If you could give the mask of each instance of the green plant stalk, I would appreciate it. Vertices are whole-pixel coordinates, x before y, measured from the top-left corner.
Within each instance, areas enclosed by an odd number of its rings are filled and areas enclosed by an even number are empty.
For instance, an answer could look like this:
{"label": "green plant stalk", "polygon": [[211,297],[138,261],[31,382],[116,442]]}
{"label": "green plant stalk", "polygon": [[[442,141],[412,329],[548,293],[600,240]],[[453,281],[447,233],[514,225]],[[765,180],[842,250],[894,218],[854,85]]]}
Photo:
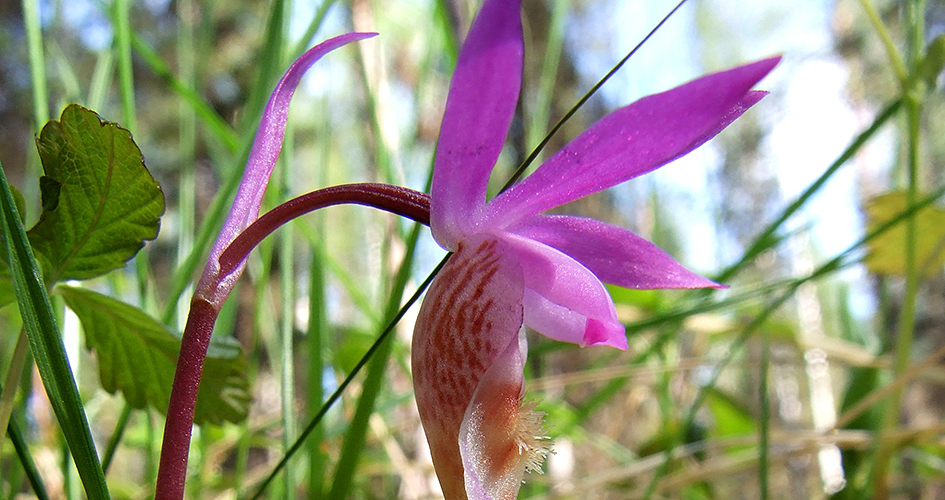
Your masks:
{"label": "green plant stalk", "polygon": [[[326,368],[326,359],[330,359],[329,348],[329,334],[331,327],[328,316],[326,294],[325,236],[326,231],[324,214],[313,214],[311,245],[312,250],[310,270],[310,278],[308,310],[309,314],[306,336],[307,358],[307,377],[308,385],[306,403],[307,415],[315,415],[324,401],[324,376]],[[325,470],[328,459],[327,455],[322,449],[324,434],[323,428],[319,426],[313,431],[308,443],[307,453],[309,461],[308,484],[308,498],[323,498],[326,491],[325,482]],[[329,170],[332,139],[327,110],[324,106],[320,119],[326,131],[320,157],[317,163],[320,167],[318,171],[319,185],[327,185],[329,181]],[[331,4],[331,1],[326,1],[323,5]]]}
{"label": "green plant stalk", "polygon": [[[0,390],[0,429],[7,428],[13,411],[15,400],[15,395],[27,361],[29,357],[29,342],[25,330],[21,328],[16,343],[3,386]],[[0,464],[2,464],[2,455],[0,455]]]}
{"label": "green plant stalk", "polygon": [[712,279],[724,283],[734,276],[737,272],[764,250],[770,248],[770,242],[782,225],[804,205],[844,164],[856,154],[859,150],[899,109],[902,105],[903,99],[899,98],[888,105],[881,111],[867,129],[860,133],[825,171],[820,177],[816,180],[785,209],[781,213],[778,218],[767,227],[753,242],[738,261],[728,267]]}
{"label": "green plant stalk", "polygon": [[49,119],[49,107],[42,33],[39,9],[39,0],[23,0],[22,4],[24,20],[24,26],[26,30],[29,62],[33,95],[33,107],[36,130],[42,127]]}
{"label": "green plant stalk", "polygon": [[128,422],[131,415],[132,409],[127,403],[125,403],[119,416],[115,429],[111,435],[102,456],[102,464],[104,472],[107,474],[114,457],[116,451],[121,441]]}
{"label": "green plant stalk", "polygon": [[909,72],[901,55],[895,45],[885,25],[877,12],[869,0],[858,0],[861,6],[866,14],[871,25],[876,33],[880,38],[888,57],[891,66],[897,79],[904,86],[909,79]]}
{"label": "green plant stalk", "polygon": [[[32,489],[38,500],[48,500],[50,499],[38,470],[34,462],[27,443],[20,429],[21,426],[17,423],[17,419],[14,415],[8,423],[7,434],[11,441]],[[13,488],[14,493],[17,490]],[[15,484],[11,480],[11,484]]]}
{"label": "green plant stalk", "polygon": [[[917,266],[917,258],[915,244],[917,237],[916,219],[912,217],[906,223],[905,260],[905,287],[902,308],[898,317],[893,365],[893,374],[896,378],[908,369],[913,345],[917,294],[920,283]],[[919,161],[918,156],[921,105],[917,96],[907,95],[906,100],[908,139],[908,179],[907,202],[910,206],[914,204],[918,196]],[[872,483],[878,499],[888,497],[890,460],[894,451],[891,447],[895,444],[883,441],[878,448],[872,473]],[[882,426],[883,435],[894,431],[899,425],[902,400],[902,387],[895,390],[888,400]]]}
{"label": "green plant stalk", "polygon": [[[308,362],[308,386],[307,405],[309,415],[315,415],[324,400],[324,389],[325,351],[327,347],[327,335],[330,325],[328,321],[325,297],[325,273],[321,258],[323,248],[317,247],[313,250],[310,271],[311,275],[309,297],[309,322],[307,332]],[[325,465],[328,458],[321,448],[324,434],[320,426],[312,434],[307,451],[309,463],[308,494],[310,498],[322,498],[324,494]],[[318,220],[316,224],[318,234],[323,234],[323,220]]]}
{"label": "green plant stalk", "polygon": [[562,52],[565,24],[568,2],[561,0],[555,0],[552,6],[548,38],[537,91],[535,99],[535,108],[528,122],[526,145],[530,147],[539,144],[544,137],[547,127],[553,102],[554,89]]}
{"label": "green plant stalk", "polygon": [[[905,287],[902,306],[897,323],[893,368],[894,379],[899,377],[909,368],[915,325],[916,303],[920,281],[915,244],[917,239],[917,222],[914,217],[907,221],[905,240]],[[919,149],[922,98],[912,78],[902,81],[904,99],[906,108],[907,150],[907,205],[913,205],[918,197],[920,172]],[[881,440],[876,449],[870,480],[874,494],[879,500],[889,497],[891,462],[896,449],[896,443]],[[924,44],[924,0],[906,2],[906,13],[909,30],[907,53],[912,68],[919,68]],[[898,386],[891,392],[883,417],[880,436],[888,435],[898,427],[902,408],[902,387]]]}
{"label": "green plant stalk", "polygon": [[[195,225],[196,201],[196,176],[195,172],[196,154],[196,113],[193,107],[184,99],[180,102],[179,121],[180,156],[181,160],[178,193],[178,223],[180,227],[177,249],[176,266],[181,266],[193,249]],[[193,0],[179,0],[177,6],[179,22],[177,60],[181,81],[191,89],[196,85],[194,26],[193,16],[195,7]],[[178,327],[182,327],[187,318],[178,317]]]}
{"label": "green plant stalk", "polygon": [[131,54],[131,33],[130,20],[131,0],[115,0],[115,30],[119,77],[120,96],[126,128],[133,133],[138,132],[135,106],[134,81]]}
{"label": "green plant stalk", "polygon": [[132,44],[136,53],[147,66],[160,78],[165,81],[169,88],[188,104],[212,137],[221,144],[230,153],[240,152],[241,144],[246,144],[233,129],[200,95],[193,86],[175,76],[166,62],[160,57],[158,53],[137,36],[133,34]]}
{"label": "green plant stalk", "polygon": [[[377,397],[382,387],[388,361],[393,344],[393,336],[380,343],[369,364],[356,411],[346,435],[328,498],[342,500],[349,497],[352,483],[360,456],[363,450],[370,417],[373,412]],[[393,287],[390,293],[384,317],[396,317],[399,310],[405,289],[411,274],[413,259],[422,224],[416,224],[406,242],[406,252],[395,277]],[[380,336],[384,336],[386,328],[380,331]]]}
{"label": "green plant stalk", "polygon": [[103,109],[107,93],[111,90],[109,85],[114,59],[114,54],[109,50],[102,50],[98,55],[92,77],[87,98],[87,102],[90,109]]}
{"label": "green plant stalk", "polygon": [[109,497],[103,471],[99,462],[82,402],[68,362],[44,283],[20,218],[4,170],[0,168],[0,229],[2,233],[21,316],[29,338],[31,350],[54,412],[67,442],[88,497],[105,500]]}
{"label": "green plant stalk", "polygon": [[434,17],[442,34],[443,42],[446,46],[445,54],[448,58],[448,66],[451,72],[455,67],[458,57],[459,48],[460,44],[457,35],[453,29],[450,11],[451,8],[447,0],[436,0],[434,8]]}
{"label": "green plant stalk", "polygon": [[[296,433],[294,367],[294,316],[295,294],[294,245],[292,225],[287,223],[280,236],[279,254],[280,258],[280,288],[281,318],[279,332],[281,351],[281,361],[280,365],[281,377],[282,421],[282,441],[284,450],[288,450],[294,442]],[[286,129],[284,150],[287,154],[282,155],[280,183],[280,199],[287,199],[291,196],[289,188],[291,173],[290,162],[286,159],[293,150],[291,126]],[[284,498],[290,500],[294,498],[295,482],[295,475],[292,468],[287,468],[283,477],[284,487]]]}
{"label": "green plant stalk", "polygon": [[420,297],[429,286],[433,279],[446,263],[450,254],[448,254],[419,286],[412,296],[399,309],[382,333],[369,348],[345,379],[341,382],[336,390],[329,396],[316,414],[300,434],[298,439],[293,446],[285,455],[249,499],[254,500],[261,498],[267,487],[301,447],[307,438],[324,418],[328,411],[339,399],[348,386],[369,361],[391,334],[395,326],[403,317],[411,306],[418,301]]}
{"label": "green plant stalk", "polygon": [[765,500],[769,499],[769,450],[771,421],[770,408],[770,400],[768,392],[768,381],[770,361],[770,338],[762,333],[761,344],[761,351],[759,373],[759,395],[760,413],[759,418],[760,422],[759,431],[759,461],[758,468],[760,499]]}

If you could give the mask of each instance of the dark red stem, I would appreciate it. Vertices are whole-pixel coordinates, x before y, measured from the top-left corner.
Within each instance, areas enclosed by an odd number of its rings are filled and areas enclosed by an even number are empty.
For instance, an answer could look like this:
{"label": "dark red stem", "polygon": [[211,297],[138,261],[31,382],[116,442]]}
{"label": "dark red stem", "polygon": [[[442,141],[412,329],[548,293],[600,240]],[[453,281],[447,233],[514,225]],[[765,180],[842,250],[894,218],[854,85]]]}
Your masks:
{"label": "dark red stem", "polygon": [[[215,321],[219,312],[219,305],[215,305],[196,295],[192,301],[184,332],[168,409],[155,495],[155,500],[179,500],[183,499],[195,406],[203,367]],[[374,207],[429,225],[430,203],[428,195],[408,189],[384,184],[366,183],[335,186],[306,194],[282,204],[259,218],[240,233],[219,257],[220,270],[217,276],[226,277],[236,270],[256,245],[277,228],[299,216],[324,207],[340,204],[356,204]]]}
{"label": "dark red stem", "polygon": [[248,256],[249,252],[267,236],[286,222],[317,209],[339,204],[354,204],[370,206],[412,219],[429,226],[430,210],[429,195],[406,188],[376,183],[361,183],[335,186],[308,193],[286,202],[263,215],[242,231],[222,253],[219,259],[221,275],[227,275],[237,268]]}
{"label": "dark red stem", "polygon": [[217,308],[201,298],[195,297],[192,301],[183,336],[168,408],[156,487],[155,500],[178,500],[183,499],[195,406],[204,362],[213,328],[219,312]]}

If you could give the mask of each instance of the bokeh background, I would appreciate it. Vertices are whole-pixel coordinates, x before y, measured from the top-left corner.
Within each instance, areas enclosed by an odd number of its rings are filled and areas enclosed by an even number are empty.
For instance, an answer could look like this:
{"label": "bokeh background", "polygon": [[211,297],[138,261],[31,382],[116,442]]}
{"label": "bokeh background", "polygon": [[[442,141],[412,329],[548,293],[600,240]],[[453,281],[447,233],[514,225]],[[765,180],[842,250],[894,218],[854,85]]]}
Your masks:
{"label": "bokeh background", "polygon": [[[900,79],[888,54],[895,48],[910,71],[945,27],[943,1],[829,0],[777,1],[688,0],[554,136],[540,158],[553,152],[609,111],[702,75],[780,53],[783,62],[759,85],[771,94],[710,143],[661,170],[559,209],[620,224],[652,240],[693,269],[721,280],[730,288],[708,293],[612,289],[632,347],[625,353],[561,345],[533,335],[527,377],[556,445],[543,474],[527,476],[521,498],[941,498],[945,494],[944,393],[945,295],[942,262],[945,214],[935,207],[921,211],[917,237],[904,230],[861,244],[876,221],[895,220],[911,199],[942,187],[944,154],[942,83],[934,77]],[[168,202],[159,236],[122,272],[85,284],[160,315],[179,303],[173,292],[195,276],[180,271],[188,256],[207,254],[200,235],[220,221],[205,217],[243,162],[264,102],[277,78],[301,49],[350,30],[379,32],[381,36],[331,54],[313,67],[294,98],[286,147],[266,197],[267,206],[333,183],[379,181],[425,190],[456,51],[479,5],[475,0],[226,1],[202,0],[5,0],[0,3],[0,162],[25,199],[27,228],[38,218],[40,166],[33,139],[42,125],[74,101],[131,130]],[[189,495],[193,498],[243,498],[254,491],[387,323],[395,274],[409,256],[408,296],[444,255],[423,228],[414,242],[411,224],[361,208],[339,207],[300,219],[273,236],[255,253],[241,285],[229,301],[214,334],[236,338],[247,355],[254,400],[245,423],[201,427],[194,437]],[[380,358],[359,377],[262,496],[266,498],[438,498],[438,489],[412,398],[409,365],[410,311]],[[666,0],[523,0],[526,56],[523,97],[493,179],[496,191],[560,118],[676,5]],[[115,498],[148,498],[152,493],[163,420],[162,409],[132,410],[98,384],[95,353],[85,350],[78,321],[63,311],[63,334],[100,450],[116,445],[108,479]],[[16,409],[28,424],[29,447],[52,498],[82,498],[81,486],[66,457],[38,377],[24,375]],[[31,497],[8,440],[0,464],[0,494],[6,498]],[[19,327],[16,305],[0,310],[0,368],[5,374]],[[906,272],[907,249],[919,238],[933,250],[918,256],[924,272]],[[918,109],[913,134],[903,96]],[[178,307],[170,326],[181,329],[187,307]]]}

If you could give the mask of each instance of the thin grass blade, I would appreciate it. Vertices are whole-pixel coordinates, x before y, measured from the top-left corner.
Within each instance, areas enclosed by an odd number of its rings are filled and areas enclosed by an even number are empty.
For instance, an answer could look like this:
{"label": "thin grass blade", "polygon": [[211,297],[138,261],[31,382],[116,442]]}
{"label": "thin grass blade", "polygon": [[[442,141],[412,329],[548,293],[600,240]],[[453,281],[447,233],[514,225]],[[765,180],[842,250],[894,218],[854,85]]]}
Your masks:
{"label": "thin grass blade", "polygon": [[19,308],[30,343],[31,350],[51,404],[71,453],[88,498],[107,500],[109,495],[103,471],[98,458],[83,404],[74,380],[41,273],[34,257],[16,207],[5,173],[0,169],[0,223]]}

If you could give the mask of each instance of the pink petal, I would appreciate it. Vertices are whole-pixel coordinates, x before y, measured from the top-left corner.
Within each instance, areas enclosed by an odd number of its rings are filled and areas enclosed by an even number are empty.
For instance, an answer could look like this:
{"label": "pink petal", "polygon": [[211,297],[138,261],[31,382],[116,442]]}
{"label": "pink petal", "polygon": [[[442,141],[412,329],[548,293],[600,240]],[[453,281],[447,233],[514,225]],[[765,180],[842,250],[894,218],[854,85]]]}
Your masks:
{"label": "pink petal", "polygon": [[627,348],[624,326],[618,321],[612,299],[600,280],[589,270],[569,256],[551,247],[533,240],[510,233],[504,233],[502,237],[507,242],[518,259],[525,280],[524,309],[524,323],[549,338],[581,345],[608,345],[622,349]]}
{"label": "pink petal", "polygon": [[766,93],[749,90],[776,65],[780,58],[771,58],[726,71],[709,75],[663,93],[646,97],[603,118],[543,164],[531,175],[489,203],[483,224],[493,227],[504,227],[512,222],[597,192],[655,169],[687,153],[711,138],[763,97]]}
{"label": "pink petal", "polygon": [[446,498],[463,498],[465,482],[459,446],[460,426],[482,376],[518,335],[522,325],[522,299],[524,287],[521,269],[504,241],[488,235],[476,235],[463,241],[449,261],[433,282],[422,303],[414,331],[412,351],[412,368],[416,399],[423,429],[429,442],[435,469]]}
{"label": "pink petal", "polygon": [[431,228],[435,239],[441,246],[453,250],[467,232],[469,218],[480,211],[485,202],[489,176],[504,143],[517,102],[521,84],[523,53],[520,0],[487,0],[478,15],[461,50],[451,83],[438,143],[431,197]]}
{"label": "pink petal", "polygon": [[720,288],[718,284],[686,269],[654,244],[623,228],[592,219],[579,217],[539,215],[527,219],[510,228],[511,232],[533,239],[557,249],[570,256],[593,272],[601,281],[629,288],[644,289],[685,288]]}
{"label": "pink petal", "polygon": [[218,257],[239,233],[257,218],[263,195],[282,146],[290,101],[303,75],[315,62],[328,53],[351,42],[373,37],[377,33],[348,33],[328,40],[310,49],[295,61],[275,87],[262,116],[237,194],[208,259],[208,263],[196,291],[212,302],[222,302],[243,270],[242,265],[228,277],[217,277],[219,269]]}
{"label": "pink petal", "polygon": [[459,434],[459,445],[465,476],[466,493],[469,500],[516,498],[525,470],[524,457],[519,443],[522,415],[521,399],[524,387],[523,373],[527,347],[524,334],[512,339],[508,346],[482,377],[465,415]]}

